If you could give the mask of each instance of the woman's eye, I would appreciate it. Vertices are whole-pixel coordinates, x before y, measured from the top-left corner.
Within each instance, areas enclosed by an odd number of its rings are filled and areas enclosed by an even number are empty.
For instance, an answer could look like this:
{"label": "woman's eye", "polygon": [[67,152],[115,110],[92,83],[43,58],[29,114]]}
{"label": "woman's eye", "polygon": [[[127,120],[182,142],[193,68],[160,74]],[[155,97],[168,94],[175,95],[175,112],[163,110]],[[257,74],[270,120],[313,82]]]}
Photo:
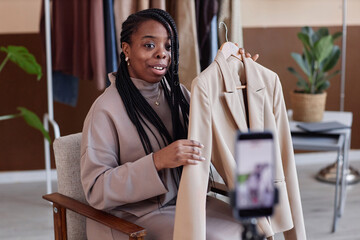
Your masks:
{"label": "woman's eye", "polygon": [[171,49],[171,45],[166,45],[165,47],[167,51],[170,51]]}
{"label": "woman's eye", "polygon": [[156,46],[154,44],[150,43],[143,45],[147,48],[153,48]]}

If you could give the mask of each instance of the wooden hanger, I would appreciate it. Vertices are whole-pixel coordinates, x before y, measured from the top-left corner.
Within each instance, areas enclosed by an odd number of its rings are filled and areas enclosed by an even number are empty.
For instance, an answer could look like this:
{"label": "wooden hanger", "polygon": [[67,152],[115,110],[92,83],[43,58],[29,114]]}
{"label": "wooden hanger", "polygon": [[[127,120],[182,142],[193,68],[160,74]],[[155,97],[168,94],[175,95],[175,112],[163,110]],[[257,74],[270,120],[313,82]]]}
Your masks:
{"label": "wooden hanger", "polygon": [[[225,23],[224,22],[220,22],[219,25],[219,29],[221,26],[221,24],[223,24],[225,28],[225,36],[226,42],[221,45],[220,49],[224,55],[226,59],[232,55],[241,61],[242,61],[242,57],[239,53],[239,47],[233,43],[228,41],[227,34],[227,27]],[[239,89],[245,89],[246,87],[246,85],[242,85],[235,88]]]}

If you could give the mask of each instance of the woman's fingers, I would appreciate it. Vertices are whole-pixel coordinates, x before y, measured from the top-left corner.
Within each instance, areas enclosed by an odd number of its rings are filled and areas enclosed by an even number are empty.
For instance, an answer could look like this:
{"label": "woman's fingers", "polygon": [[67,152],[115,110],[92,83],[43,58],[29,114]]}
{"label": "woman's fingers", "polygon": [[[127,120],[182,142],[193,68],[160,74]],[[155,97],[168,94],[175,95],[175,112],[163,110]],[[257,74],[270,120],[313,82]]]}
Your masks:
{"label": "woman's fingers", "polygon": [[196,147],[192,147],[186,146],[179,151],[180,154],[179,155],[178,161],[181,162],[182,165],[195,165],[204,161],[205,161],[205,158],[201,156],[201,152],[200,148]]}
{"label": "woman's fingers", "polygon": [[201,148],[193,146],[183,146],[179,148],[179,153],[190,153],[200,155],[202,152]]}
{"label": "woman's fingers", "polygon": [[251,58],[255,61],[257,61],[258,57],[259,59],[259,54],[256,54]]}
{"label": "woman's fingers", "polygon": [[199,162],[195,160],[187,159],[185,163],[182,165],[197,165]]}
{"label": "woman's fingers", "polygon": [[192,165],[196,164],[205,160],[201,155],[203,146],[200,142],[193,140],[178,140],[158,151],[153,154],[153,159],[155,166],[158,171],[164,168],[172,168],[177,167],[183,165]]}
{"label": "woman's fingers", "polygon": [[241,54],[245,54],[245,57],[250,58],[251,58],[255,61],[259,58],[259,54],[256,54],[252,57],[250,53],[246,52],[245,51],[243,48],[239,48],[239,53]]}
{"label": "woman's fingers", "polygon": [[200,148],[202,148],[205,146],[199,142],[195,140],[179,140],[180,144],[182,144],[184,146],[192,146]]}
{"label": "woman's fingers", "polygon": [[203,161],[205,161],[205,158],[201,156],[202,152],[203,151],[201,151],[204,146],[199,142],[194,140],[181,140],[180,145],[181,143],[181,147],[178,148],[179,160],[180,161],[182,165],[195,165]]}
{"label": "woman's fingers", "polygon": [[183,157],[184,160],[191,160],[198,161],[202,162],[200,161],[205,161],[205,158],[200,155],[196,154],[184,154]]}

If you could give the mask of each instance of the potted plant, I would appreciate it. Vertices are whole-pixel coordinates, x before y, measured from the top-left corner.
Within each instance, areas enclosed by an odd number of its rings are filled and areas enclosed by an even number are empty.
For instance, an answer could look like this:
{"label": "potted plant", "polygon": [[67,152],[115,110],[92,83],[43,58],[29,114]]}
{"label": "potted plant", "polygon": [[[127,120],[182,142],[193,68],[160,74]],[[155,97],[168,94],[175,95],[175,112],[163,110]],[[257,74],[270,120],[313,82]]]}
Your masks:
{"label": "potted plant", "polygon": [[[11,61],[17,65],[22,69],[29,74],[33,74],[37,76],[37,80],[40,80],[42,76],[42,70],[41,66],[37,63],[36,59],[25,47],[21,46],[9,46],[5,47],[1,46],[0,50],[7,54],[5,58],[0,65],[0,73],[7,62]],[[5,120],[12,119],[18,117],[22,117],[28,125],[40,131],[46,139],[50,142],[50,137],[48,131],[46,131],[42,123],[37,115],[33,112],[24,107],[17,107],[19,112],[15,114],[11,114],[3,116],[0,116],[0,121]]]}
{"label": "potted plant", "polygon": [[329,34],[328,29],[324,27],[315,32],[311,27],[306,26],[301,29],[297,36],[301,41],[303,45],[303,53],[301,54],[292,52],[291,55],[298,65],[304,74],[299,74],[293,67],[288,67],[289,71],[297,77],[297,89],[291,93],[291,101],[293,112],[293,120],[307,122],[317,122],[322,120],[326,102],[326,90],[330,85],[329,80],[340,72],[339,70],[329,73],[337,63],[340,56],[340,48],[333,42],[343,34],[341,32],[337,32],[333,35]]}

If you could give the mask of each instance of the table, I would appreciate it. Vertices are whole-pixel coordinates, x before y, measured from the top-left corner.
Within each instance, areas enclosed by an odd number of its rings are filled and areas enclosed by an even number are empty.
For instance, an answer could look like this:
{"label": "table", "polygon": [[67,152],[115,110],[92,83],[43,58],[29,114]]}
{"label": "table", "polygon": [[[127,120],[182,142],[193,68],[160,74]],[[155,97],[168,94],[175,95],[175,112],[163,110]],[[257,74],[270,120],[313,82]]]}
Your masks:
{"label": "table", "polygon": [[334,210],[334,214],[332,228],[332,232],[335,232],[338,218],[342,215],[344,209],[346,197],[346,188],[347,182],[344,176],[345,174],[345,170],[349,168],[348,155],[350,149],[351,135],[351,129],[353,116],[351,112],[325,111],[322,122],[337,121],[349,127],[350,128],[339,129],[318,133],[308,133],[297,127],[298,122],[292,120],[292,110],[288,110],[290,129],[292,136],[293,146],[295,150],[304,150],[327,151],[337,151],[337,164],[335,189]]}

